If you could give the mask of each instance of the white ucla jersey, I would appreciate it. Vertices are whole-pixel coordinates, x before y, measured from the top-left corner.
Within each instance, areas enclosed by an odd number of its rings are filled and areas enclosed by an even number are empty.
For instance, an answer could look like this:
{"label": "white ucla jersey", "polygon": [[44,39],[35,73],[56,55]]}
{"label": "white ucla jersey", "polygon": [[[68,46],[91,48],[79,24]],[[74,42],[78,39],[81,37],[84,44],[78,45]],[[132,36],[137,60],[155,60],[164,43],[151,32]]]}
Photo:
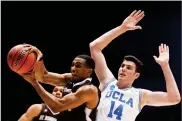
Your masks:
{"label": "white ucla jersey", "polygon": [[96,121],[135,121],[136,118],[140,111],[140,104],[141,90],[133,87],[124,89],[118,89],[117,85],[116,84],[117,80],[114,78],[108,83],[102,91],[101,96],[100,102],[97,109],[97,116]]}

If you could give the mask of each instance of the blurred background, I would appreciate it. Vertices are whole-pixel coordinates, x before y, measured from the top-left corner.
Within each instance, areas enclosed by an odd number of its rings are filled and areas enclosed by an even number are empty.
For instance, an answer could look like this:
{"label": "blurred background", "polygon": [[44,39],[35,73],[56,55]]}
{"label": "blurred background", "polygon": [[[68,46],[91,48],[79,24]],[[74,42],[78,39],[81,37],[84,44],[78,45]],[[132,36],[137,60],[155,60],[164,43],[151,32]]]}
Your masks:
{"label": "blurred background", "polygon": [[[158,46],[162,43],[168,44],[170,49],[170,65],[176,80],[178,87],[181,93],[181,1],[172,2],[168,1],[134,1],[117,1],[113,2],[109,1],[102,2],[96,1],[51,1],[53,2],[47,1],[1,1],[1,29],[2,41],[1,52],[2,77],[1,81],[2,109],[2,121],[17,121],[20,116],[27,110],[30,105],[43,102],[34,89],[29,83],[25,81],[18,75],[10,70],[7,64],[7,53],[15,45],[23,43],[28,43],[36,46],[43,52],[45,65],[48,71],[60,73],[70,72],[70,65],[75,56],[79,54],[89,54],[89,43],[101,35],[115,27],[121,24],[124,19],[134,10],[141,10],[145,11],[145,16],[138,25],[142,25],[142,30],[130,31],[117,38],[106,47],[103,52],[106,58],[107,64],[113,73],[117,78],[117,72],[124,56],[130,54],[139,58],[144,64],[144,70],[140,78],[135,81],[133,87],[149,89],[153,91],[166,91],[165,82],[160,66],[153,60],[153,55],[158,56]],[[181,121],[181,103],[177,105],[161,107],[155,107],[145,106],[135,121]],[[44,84],[43,85],[47,91],[52,92],[52,86]],[[98,86],[98,80],[94,74],[94,84]]]}

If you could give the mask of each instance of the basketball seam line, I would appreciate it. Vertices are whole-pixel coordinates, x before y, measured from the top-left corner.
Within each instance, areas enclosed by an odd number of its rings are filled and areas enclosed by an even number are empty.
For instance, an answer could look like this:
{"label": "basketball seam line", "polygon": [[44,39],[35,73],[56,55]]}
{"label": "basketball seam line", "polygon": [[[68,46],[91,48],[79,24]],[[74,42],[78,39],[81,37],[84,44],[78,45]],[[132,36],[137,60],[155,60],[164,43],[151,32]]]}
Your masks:
{"label": "basketball seam line", "polygon": [[15,59],[16,55],[21,51],[17,51],[14,57],[13,58],[11,66],[13,70],[14,68],[13,63]]}
{"label": "basketball seam line", "polygon": [[16,72],[19,72],[17,71],[21,68],[26,61],[28,57],[29,53],[26,57],[26,58],[22,64],[19,68],[19,69],[18,68]]}

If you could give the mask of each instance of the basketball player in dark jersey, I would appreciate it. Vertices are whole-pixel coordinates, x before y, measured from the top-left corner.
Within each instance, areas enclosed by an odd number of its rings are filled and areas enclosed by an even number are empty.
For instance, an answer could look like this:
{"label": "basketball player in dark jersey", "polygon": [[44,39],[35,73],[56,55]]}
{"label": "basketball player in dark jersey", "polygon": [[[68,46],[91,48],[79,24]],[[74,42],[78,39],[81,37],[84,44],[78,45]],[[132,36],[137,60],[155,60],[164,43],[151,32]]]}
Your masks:
{"label": "basketball player in dark jersey", "polygon": [[[41,52],[36,47],[32,46],[31,45],[31,49],[38,55],[38,60],[32,72],[22,75],[24,79],[31,83],[31,84],[35,89],[44,102],[55,112],[61,112],[65,114],[61,117],[61,121],[70,121],[74,119],[76,121],[86,121],[86,117],[85,110],[87,109],[91,109],[92,111],[90,115],[91,120],[94,121],[95,119],[96,113],[96,109],[98,105],[100,98],[100,90],[95,86],[91,83],[92,78],[91,77],[92,72],[93,72],[95,67],[95,63],[93,59],[90,56],[86,55],[80,55],[76,56],[72,63],[71,68],[71,73],[60,74],[49,72],[45,69],[43,62],[44,61],[40,58]],[[68,94],[64,96],[60,99],[53,96],[49,93],[40,85],[38,81],[48,84],[60,86],[66,86],[65,90],[64,92]],[[34,79],[28,79],[29,76]]]}
{"label": "basketball player in dark jersey", "polygon": [[[58,119],[61,114],[60,112],[56,113],[55,113],[44,103],[40,104],[35,104],[31,105],[25,113],[20,117],[18,121],[59,121]],[[61,98],[62,97],[62,93],[63,87],[57,86],[55,87],[54,88],[52,94],[53,95],[58,98]]]}

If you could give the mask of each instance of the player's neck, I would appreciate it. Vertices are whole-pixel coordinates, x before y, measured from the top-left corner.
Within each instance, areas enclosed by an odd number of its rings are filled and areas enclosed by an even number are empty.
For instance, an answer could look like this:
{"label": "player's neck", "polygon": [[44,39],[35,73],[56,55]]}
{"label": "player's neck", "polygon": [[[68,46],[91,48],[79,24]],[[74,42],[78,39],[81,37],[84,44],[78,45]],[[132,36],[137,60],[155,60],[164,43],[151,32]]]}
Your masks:
{"label": "player's neck", "polygon": [[119,89],[131,88],[132,86],[132,84],[127,82],[128,83],[126,83],[122,81],[117,80],[119,81],[115,84],[117,85]]}

